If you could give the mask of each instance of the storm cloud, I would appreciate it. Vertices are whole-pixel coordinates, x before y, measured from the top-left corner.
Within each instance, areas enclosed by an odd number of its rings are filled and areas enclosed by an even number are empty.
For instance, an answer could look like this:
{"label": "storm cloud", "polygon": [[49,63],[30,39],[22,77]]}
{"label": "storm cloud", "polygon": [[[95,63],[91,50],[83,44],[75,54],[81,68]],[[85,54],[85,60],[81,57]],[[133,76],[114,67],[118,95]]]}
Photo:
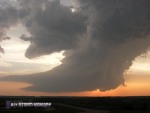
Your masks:
{"label": "storm cloud", "polygon": [[[31,44],[28,48],[26,52],[25,56],[29,58],[33,58],[42,55],[49,54],[54,52],[58,52],[62,50],[66,50],[73,49],[78,45],[79,40],[81,36],[86,30],[86,18],[87,17],[83,16],[82,12],[74,13],[72,13],[70,7],[65,6],[61,5],[59,0],[55,0],[51,2],[47,0],[26,0],[28,1],[21,0],[20,3],[20,13],[23,22],[27,29],[31,35],[31,37],[26,37],[24,34],[21,38],[24,40],[30,40]],[[25,13],[22,16],[21,14]]]}
{"label": "storm cloud", "polygon": [[[0,0],[0,42],[4,41],[2,40],[7,40],[11,38],[9,36],[8,38],[6,31],[7,33],[7,31],[10,27],[15,25],[17,22],[18,17],[17,16],[17,9],[13,7],[10,0]],[[5,53],[4,49],[1,47],[1,44],[0,47],[0,53]]]}
{"label": "storm cloud", "polygon": [[2,78],[1,80],[16,81],[20,81],[29,83],[34,84],[31,86],[24,89],[26,90],[38,91],[53,92],[71,92],[90,91],[94,90],[99,89],[103,91],[114,89],[121,85],[124,86],[125,84],[124,76],[124,72],[129,69],[132,64],[132,61],[138,56],[147,51],[150,45],[150,0],[78,0],[79,5],[78,8],[80,9],[75,12],[71,12],[70,6],[65,6],[61,4],[59,0],[50,1],[46,0],[18,0],[20,5],[19,14],[19,18],[26,27],[29,32],[31,36],[22,35],[21,39],[26,41],[30,41],[30,45],[26,51],[25,56],[29,58],[33,58],[38,57],[60,51],[65,50],[64,56],[66,57],[62,60],[62,64],[52,70],[46,72],[28,75],[21,76],[17,76],[13,75]]}

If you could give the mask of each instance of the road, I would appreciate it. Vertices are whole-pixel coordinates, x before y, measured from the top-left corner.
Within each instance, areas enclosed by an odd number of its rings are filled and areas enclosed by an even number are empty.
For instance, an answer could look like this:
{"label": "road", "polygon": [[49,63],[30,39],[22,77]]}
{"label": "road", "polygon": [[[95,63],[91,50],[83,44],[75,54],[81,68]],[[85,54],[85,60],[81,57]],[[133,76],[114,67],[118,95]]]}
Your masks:
{"label": "road", "polygon": [[79,113],[110,113],[108,111],[100,110],[89,109],[87,108],[78,107],[70,105],[63,104],[57,103],[52,103],[59,106],[62,106],[76,109],[82,110],[84,111]]}

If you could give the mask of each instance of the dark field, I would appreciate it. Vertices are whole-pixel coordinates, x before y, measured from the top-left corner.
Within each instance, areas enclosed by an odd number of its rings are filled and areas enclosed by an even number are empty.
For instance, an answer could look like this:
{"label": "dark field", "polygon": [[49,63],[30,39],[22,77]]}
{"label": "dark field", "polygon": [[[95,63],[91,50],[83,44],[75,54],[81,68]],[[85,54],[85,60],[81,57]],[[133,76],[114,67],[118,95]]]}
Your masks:
{"label": "dark field", "polygon": [[[150,113],[150,97],[36,97],[14,96],[16,97],[12,96],[1,96],[0,99],[0,113],[12,112],[13,113],[20,112],[24,113],[26,112],[31,113],[35,112],[40,113],[44,112],[55,113]],[[45,108],[34,108],[36,107],[29,108],[16,108],[6,109],[5,104],[6,100],[7,102],[9,100],[15,102],[50,102],[52,103],[51,107]]]}

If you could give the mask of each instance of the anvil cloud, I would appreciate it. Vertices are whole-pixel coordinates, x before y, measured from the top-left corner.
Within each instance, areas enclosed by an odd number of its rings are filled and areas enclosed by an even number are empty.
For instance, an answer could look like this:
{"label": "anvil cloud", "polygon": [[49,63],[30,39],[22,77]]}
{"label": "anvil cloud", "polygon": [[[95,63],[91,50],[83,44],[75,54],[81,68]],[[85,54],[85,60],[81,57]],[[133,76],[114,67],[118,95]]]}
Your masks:
{"label": "anvil cloud", "polygon": [[46,72],[28,75],[20,76],[8,76],[1,79],[1,80],[25,82],[33,84],[33,85],[24,89],[28,90],[36,91],[55,92],[70,92],[91,91],[97,89],[104,91],[114,89],[121,85],[125,84],[124,76],[124,72],[129,69],[132,64],[132,61],[138,56],[147,51],[150,45],[150,0],[78,0],[79,6],[80,9],[73,13],[70,6],[65,6],[61,4],[59,0],[55,0],[51,1],[47,0],[18,0],[19,7],[18,9],[18,19],[24,24],[31,36],[22,35],[21,38],[25,41],[30,41],[30,45],[27,50],[25,54],[26,57],[31,59],[34,58],[60,51],[65,50],[65,59],[63,59],[62,64],[52,70]]}

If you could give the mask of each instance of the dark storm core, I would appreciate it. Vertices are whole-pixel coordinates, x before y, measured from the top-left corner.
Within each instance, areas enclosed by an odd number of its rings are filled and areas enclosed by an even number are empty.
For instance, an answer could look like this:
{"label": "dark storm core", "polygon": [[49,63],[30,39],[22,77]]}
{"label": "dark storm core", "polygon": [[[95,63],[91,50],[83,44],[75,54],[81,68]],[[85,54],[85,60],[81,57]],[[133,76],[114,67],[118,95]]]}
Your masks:
{"label": "dark storm core", "polygon": [[[50,54],[54,52],[65,50],[64,56],[67,56],[63,60],[61,65],[57,67],[52,70],[46,72],[21,76],[12,75],[5,77],[1,78],[1,80],[10,81],[16,81],[29,83],[34,85],[23,89],[26,90],[36,91],[53,92],[70,92],[91,91],[97,89],[104,91],[114,89],[121,85],[125,85],[125,81],[123,75],[126,70],[132,65],[132,61],[138,56],[146,52],[150,45],[150,1],[148,0],[79,0],[80,10],[78,10],[74,13],[72,13],[69,6],[63,6],[59,0],[50,1],[46,0],[18,0],[19,6],[17,13],[19,21],[23,23],[31,35],[30,37],[26,37],[26,34],[19,37],[25,41],[30,41],[30,45],[26,51],[25,56],[30,59],[44,55]],[[0,20],[0,24],[5,23],[9,26],[14,24],[5,22]],[[7,27],[5,26],[0,28],[0,33],[4,34],[3,30]],[[11,9],[10,12],[7,8],[4,10],[11,14]],[[0,18],[3,18],[2,13],[0,13]],[[9,15],[10,17],[13,15]]]}

